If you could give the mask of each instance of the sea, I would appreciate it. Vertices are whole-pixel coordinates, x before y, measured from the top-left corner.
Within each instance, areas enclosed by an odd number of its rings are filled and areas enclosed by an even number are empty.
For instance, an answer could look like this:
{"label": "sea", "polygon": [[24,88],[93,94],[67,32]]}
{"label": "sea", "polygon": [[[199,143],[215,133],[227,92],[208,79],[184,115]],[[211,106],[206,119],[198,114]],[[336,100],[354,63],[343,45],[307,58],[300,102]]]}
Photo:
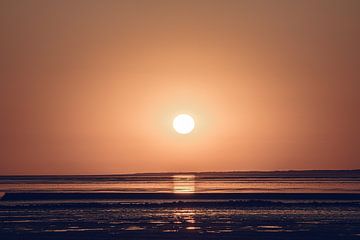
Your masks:
{"label": "sea", "polygon": [[0,176],[0,239],[219,239],[360,239],[360,170],[326,171],[310,171],[240,172],[211,172],[151,173],[108,175],[69,175],[63,176],[53,175],[31,176]]}

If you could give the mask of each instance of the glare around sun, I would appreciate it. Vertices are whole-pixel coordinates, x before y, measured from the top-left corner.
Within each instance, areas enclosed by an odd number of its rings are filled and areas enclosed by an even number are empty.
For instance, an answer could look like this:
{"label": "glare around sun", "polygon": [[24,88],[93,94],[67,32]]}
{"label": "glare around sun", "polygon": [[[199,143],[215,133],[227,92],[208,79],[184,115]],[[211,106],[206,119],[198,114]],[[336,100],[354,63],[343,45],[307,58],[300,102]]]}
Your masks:
{"label": "glare around sun", "polygon": [[173,121],[173,127],[177,133],[182,134],[188,134],[192,132],[195,126],[195,122],[193,118],[190,115],[186,114],[180,114],[175,117]]}

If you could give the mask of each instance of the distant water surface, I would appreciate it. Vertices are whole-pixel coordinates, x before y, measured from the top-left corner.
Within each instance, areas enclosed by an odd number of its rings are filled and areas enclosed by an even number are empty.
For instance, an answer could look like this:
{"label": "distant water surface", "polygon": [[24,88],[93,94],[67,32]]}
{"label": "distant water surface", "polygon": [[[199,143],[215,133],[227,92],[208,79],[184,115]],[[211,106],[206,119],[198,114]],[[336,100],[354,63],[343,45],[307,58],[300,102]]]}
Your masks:
{"label": "distant water surface", "polygon": [[183,173],[119,175],[87,176],[4,176],[0,177],[0,192],[111,192],[140,193],[167,193],[171,192],[178,193],[248,193],[270,192],[289,193],[295,192],[300,193],[360,193],[360,171],[292,171],[290,172],[242,172],[208,173]]}

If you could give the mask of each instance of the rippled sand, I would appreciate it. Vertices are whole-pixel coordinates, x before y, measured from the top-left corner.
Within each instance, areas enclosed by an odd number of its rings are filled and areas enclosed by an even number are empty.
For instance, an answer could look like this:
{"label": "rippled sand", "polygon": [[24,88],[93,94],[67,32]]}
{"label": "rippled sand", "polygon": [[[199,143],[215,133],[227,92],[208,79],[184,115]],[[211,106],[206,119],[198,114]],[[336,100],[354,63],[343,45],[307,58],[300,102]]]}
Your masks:
{"label": "rippled sand", "polygon": [[359,239],[360,233],[360,203],[326,203],[322,204],[304,203],[283,203],[275,204],[243,202],[239,204],[229,203],[205,203],[203,208],[201,201],[194,204],[190,203],[176,202],[164,204],[121,204],[109,201],[98,205],[85,205],[81,203],[66,204],[57,202],[38,203],[34,202],[25,204],[20,202],[9,205],[2,205],[0,209],[0,233],[1,239]]}

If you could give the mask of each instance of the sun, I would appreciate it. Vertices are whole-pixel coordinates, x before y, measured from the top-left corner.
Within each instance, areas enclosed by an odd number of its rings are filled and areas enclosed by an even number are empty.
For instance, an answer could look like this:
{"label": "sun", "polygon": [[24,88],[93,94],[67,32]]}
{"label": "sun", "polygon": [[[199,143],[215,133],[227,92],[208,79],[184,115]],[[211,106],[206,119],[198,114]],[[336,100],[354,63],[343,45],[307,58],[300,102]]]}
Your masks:
{"label": "sun", "polygon": [[187,114],[180,114],[175,117],[173,121],[173,127],[177,133],[182,134],[188,134],[192,132],[195,126],[195,123],[194,118]]}

